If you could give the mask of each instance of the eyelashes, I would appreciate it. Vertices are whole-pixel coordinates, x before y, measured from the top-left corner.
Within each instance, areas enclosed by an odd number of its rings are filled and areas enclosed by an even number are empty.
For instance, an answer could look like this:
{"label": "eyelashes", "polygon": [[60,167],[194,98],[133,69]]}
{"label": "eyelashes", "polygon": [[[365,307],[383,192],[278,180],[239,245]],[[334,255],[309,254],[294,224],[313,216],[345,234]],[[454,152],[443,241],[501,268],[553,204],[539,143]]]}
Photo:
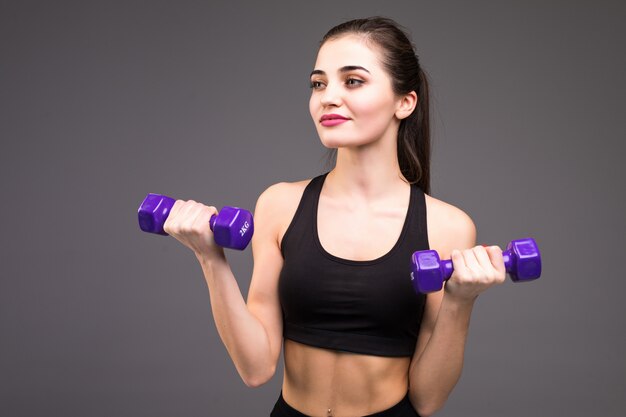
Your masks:
{"label": "eyelashes", "polygon": [[365,81],[355,78],[348,78],[345,83],[350,87],[355,88],[353,87],[357,87],[365,83],[363,82]]}
{"label": "eyelashes", "polygon": [[[350,89],[357,88],[364,84],[366,81],[356,78],[349,77],[344,82],[345,87]],[[309,86],[312,90],[319,90],[323,89],[326,85],[323,81],[316,80],[310,81]]]}

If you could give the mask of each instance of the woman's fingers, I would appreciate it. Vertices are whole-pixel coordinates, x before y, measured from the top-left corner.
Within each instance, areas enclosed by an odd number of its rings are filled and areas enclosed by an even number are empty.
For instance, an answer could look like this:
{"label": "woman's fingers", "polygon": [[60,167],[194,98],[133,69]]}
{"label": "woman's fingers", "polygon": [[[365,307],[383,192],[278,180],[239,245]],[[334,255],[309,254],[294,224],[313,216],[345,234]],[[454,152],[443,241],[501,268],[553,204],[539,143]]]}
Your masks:
{"label": "woman's fingers", "polygon": [[506,268],[504,263],[503,254],[501,248],[497,246],[488,246],[486,250],[492,265],[496,271],[496,277],[495,279],[497,283],[504,283],[506,276]]}
{"label": "woman's fingers", "polygon": [[217,210],[215,207],[202,205],[200,204],[196,213],[194,213],[193,220],[191,225],[191,229],[201,233],[206,231],[206,229],[210,229],[210,220],[213,214],[217,214]]}
{"label": "woman's fingers", "polygon": [[178,213],[179,213],[185,202],[181,200],[176,200],[174,204],[170,210],[170,212],[165,222],[163,227],[164,231],[170,235],[173,235],[175,232],[175,228],[177,228]]}
{"label": "woman's fingers", "polygon": [[504,281],[506,273],[502,256],[502,251],[496,246],[489,247],[477,246],[472,248],[463,250],[453,250],[451,254],[451,259],[453,263],[454,271],[452,282],[453,286],[458,288],[458,291],[466,292],[470,295],[476,295],[492,285],[501,283]]}
{"label": "woman's fingers", "polygon": [[217,214],[217,209],[212,206],[207,206],[192,200],[185,201],[179,200],[174,204],[164,225],[164,229],[167,233],[181,241],[187,240],[194,237],[210,235],[210,220],[213,214]]}
{"label": "woman's fingers", "polygon": [[492,264],[491,260],[487,252],[485,247],[481,246],[477,246],[473,248],[472,247],[471,251],[475,258],[477,262],[474,272],[477,279],[482,282],[489,283],[493,282],[496,278],[497,272],[495,268]]}
{"label": "woman's fingers", "polygon": [[194,233],[198,233],[193,228],[194,221],[199,214],[201,209],[201,205],[193,200],[189,200],[181,207],[180,216],[179,214],[180,220],[180,233],[186,235]]}

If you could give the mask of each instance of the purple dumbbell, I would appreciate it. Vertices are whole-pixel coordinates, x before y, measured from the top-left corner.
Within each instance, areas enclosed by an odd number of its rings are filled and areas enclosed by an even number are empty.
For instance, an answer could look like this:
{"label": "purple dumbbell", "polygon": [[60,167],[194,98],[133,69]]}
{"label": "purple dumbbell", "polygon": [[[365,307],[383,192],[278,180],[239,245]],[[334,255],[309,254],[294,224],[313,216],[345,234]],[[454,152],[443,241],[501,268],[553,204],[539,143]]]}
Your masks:
{"label": "purple dumbbell", "polygon": [[[443,283],[451,277],[453,270],[452,260],[441,261],[437,252],[433,250],[416,251],[412,257],[411,278],[414,289],[420,293],[427,293],[441,290]],[[535,241],[531,238],[510,241],[503,255],[506,270],[514,282],[535,280],[541,276],[541,259],[539,250]]]}
{"label": "purple dumbbell", "polygon": [[[252,237],[254,231],[253,218],[251,213],[247,210],[235,207],[226,206],[217,214],[212,216],[209,223],[210,227],[214,234],[214,239],[217,245],[228,248],[242,250],[246,248]],[[163,230],[164,224],[176,200],[169,197],[157,194],[148,194],[138,209],[138,219],[140,228],[145,232],[166,235],[168,234]]]}

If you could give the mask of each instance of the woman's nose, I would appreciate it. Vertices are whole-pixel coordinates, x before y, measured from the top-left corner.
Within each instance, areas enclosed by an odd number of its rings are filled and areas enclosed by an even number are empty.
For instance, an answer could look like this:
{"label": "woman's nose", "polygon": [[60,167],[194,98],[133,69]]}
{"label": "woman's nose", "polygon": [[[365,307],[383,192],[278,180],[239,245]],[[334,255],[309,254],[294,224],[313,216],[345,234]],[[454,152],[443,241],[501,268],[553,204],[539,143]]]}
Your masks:
{"label": "woman's nose", "polygon": [[337,85],[329,83],[324,89],[321,96],[321,102],[322,106],[340,106],[342,101],[341,96],[341,92]]}

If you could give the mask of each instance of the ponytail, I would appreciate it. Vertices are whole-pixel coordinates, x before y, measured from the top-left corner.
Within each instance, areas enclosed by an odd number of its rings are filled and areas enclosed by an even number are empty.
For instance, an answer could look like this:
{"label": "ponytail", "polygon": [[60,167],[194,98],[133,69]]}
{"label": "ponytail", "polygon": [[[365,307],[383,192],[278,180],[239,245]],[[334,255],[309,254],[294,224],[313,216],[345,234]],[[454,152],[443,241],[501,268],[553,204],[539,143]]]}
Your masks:
{"label": "ponytail", "polygon": [[397,154],[401,172],[408,182],[412,184],[417,184],[425,193],[430,194],[430,159],[431,155],[430,142],[430,125],[428,81],[425,72],[420,67],[419,72],[419,84],[416,92],[418,101],[416,107],[411,115],[401,121],[398,133],[397,148]]}

